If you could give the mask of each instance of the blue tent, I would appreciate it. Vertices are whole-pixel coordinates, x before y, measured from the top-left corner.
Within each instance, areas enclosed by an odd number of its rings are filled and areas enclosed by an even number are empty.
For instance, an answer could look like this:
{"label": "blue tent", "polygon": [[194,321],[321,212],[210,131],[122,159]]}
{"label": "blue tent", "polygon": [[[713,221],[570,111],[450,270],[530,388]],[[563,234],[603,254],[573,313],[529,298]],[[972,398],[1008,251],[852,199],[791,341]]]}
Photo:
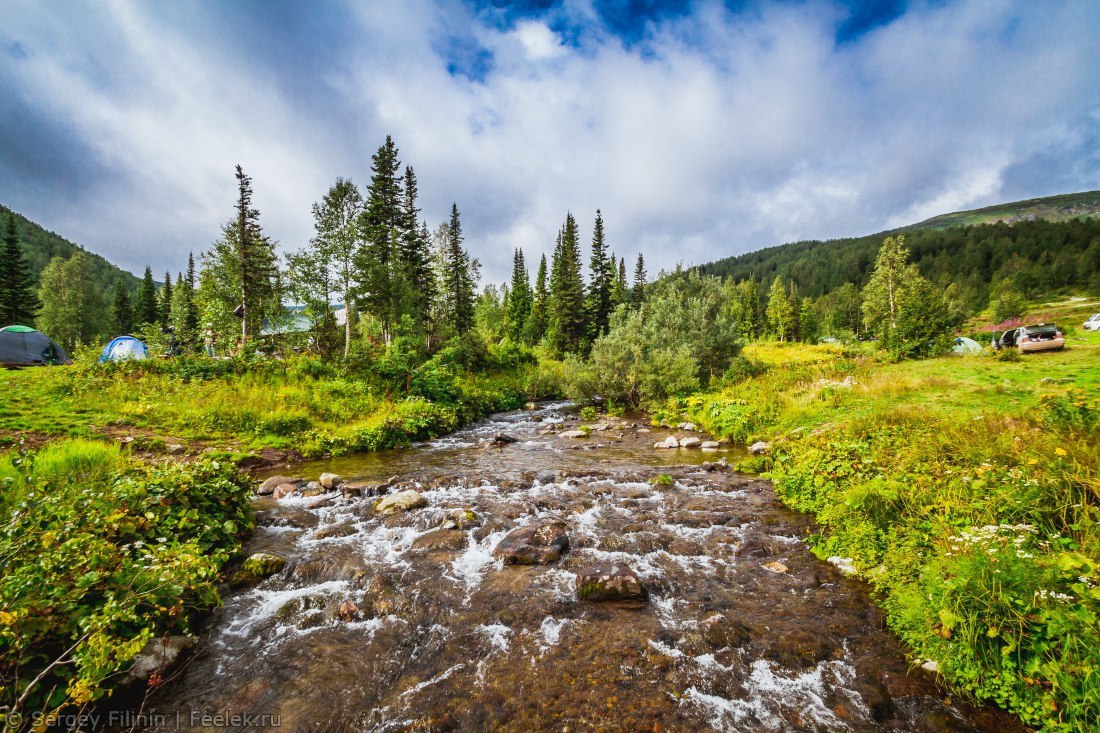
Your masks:
{"label": "blue tent", "polygon": [[120,336],[115,338],[104,347],[98,360],[100,364],[109,361],[140,360],[148,358],[147,348],[144,342],[131,336]]}

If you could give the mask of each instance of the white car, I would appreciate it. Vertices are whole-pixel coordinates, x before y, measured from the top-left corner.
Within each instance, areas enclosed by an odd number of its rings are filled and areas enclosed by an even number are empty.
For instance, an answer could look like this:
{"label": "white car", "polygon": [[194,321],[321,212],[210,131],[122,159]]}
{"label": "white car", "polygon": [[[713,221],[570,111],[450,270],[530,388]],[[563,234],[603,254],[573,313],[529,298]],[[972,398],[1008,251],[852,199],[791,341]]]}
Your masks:
{"label": "white car", "polygon": [[1096,313],[1084,322],[1083,329],[1091,331],[1100,330],[1100,313]]}

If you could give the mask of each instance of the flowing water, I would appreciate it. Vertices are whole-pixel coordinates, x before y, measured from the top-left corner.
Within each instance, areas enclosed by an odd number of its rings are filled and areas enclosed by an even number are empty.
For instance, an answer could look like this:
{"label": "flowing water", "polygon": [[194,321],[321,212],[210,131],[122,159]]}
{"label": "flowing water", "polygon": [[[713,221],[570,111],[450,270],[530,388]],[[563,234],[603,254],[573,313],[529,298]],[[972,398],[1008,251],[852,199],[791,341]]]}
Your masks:
{"label": "flowing water", "polygon": [[[298,465],[293,474],[314,480],[324,470],[361,482],[398,482],[392,489],[419,488],[428,506],[386,517],[374,514],[372,497],[319,496],[258,499],[260,525],[247,550],[276,553],[289,561],[281,573],[247,589],[226,592],[224,606],[211,617],[191,662],[147,700],[142,713],[166,729],[365,731],[752,731],[872,731],[1021,730],[1001,712],[952,700],[926,671],[911,668],[861,585],[810,554],[801,540],[814,530],[809,520],[779,506],[767,482],[734,473],[718,460],[735,454],[691,449],[654,450],[653,443],[676,431],[640,432],[637,424],[621,421],[581,439],[561,437],[549,428],[580,424],[556,404],[538,410],[505,414],[446,438],[403,450]],[[548,522],[559,522],[568,532],[569,550],[548,565],[504,565],[491,553],[510,530]],[[577,572],[600,563],[632,568],[649,593],[646,601],[595,602],[577,599]],[[519,441],[494,448],[489,440],[500,431]]]}

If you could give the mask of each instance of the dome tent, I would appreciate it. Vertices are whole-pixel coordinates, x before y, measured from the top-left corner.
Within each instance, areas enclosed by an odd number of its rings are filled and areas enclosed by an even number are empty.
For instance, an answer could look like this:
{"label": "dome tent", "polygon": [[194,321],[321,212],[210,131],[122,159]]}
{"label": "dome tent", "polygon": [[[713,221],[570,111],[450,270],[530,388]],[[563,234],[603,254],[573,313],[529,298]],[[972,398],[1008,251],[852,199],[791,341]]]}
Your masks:
{"label": "dome tent", "polygon": [[982,346],[976,341],[966,337],[956,337],[952,352],[957,355],[980,353]]}
{"label": "dome tent", "polygon": [[145,342],[131,336],[118,336],[110,341],[103,349],[97,362],[102,363],[109,361],[142,360],[148,358],[148,351]]}
{"label": "dome tent", "polygon": [[17,325],[0,328],[0,364],[19,366],[55,364],[71,364],[72,362],[62,348],[46,335],[30,327]]}

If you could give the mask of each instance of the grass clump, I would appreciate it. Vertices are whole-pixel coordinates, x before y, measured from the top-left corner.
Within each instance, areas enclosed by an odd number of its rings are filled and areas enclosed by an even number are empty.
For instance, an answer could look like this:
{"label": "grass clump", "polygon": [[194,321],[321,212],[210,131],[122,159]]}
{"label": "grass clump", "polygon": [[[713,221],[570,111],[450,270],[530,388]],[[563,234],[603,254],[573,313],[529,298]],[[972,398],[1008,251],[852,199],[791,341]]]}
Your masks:
{"label": "grass clump", "polygon": [[253,525],[247,487],[230,466],[209,461],[190,464],[149,465],[137,462],[110,445],[83,440],[57,442],[36,452],[10,453],[0,459],[0,563],[5,568],[0,580],[0,706],[10,713],[57,710],[65,706],[83,706],[109,693],[112,678],[127,666],[154,635],[187,633],[193,615],[218,603],[215,581],[220,568]]}

